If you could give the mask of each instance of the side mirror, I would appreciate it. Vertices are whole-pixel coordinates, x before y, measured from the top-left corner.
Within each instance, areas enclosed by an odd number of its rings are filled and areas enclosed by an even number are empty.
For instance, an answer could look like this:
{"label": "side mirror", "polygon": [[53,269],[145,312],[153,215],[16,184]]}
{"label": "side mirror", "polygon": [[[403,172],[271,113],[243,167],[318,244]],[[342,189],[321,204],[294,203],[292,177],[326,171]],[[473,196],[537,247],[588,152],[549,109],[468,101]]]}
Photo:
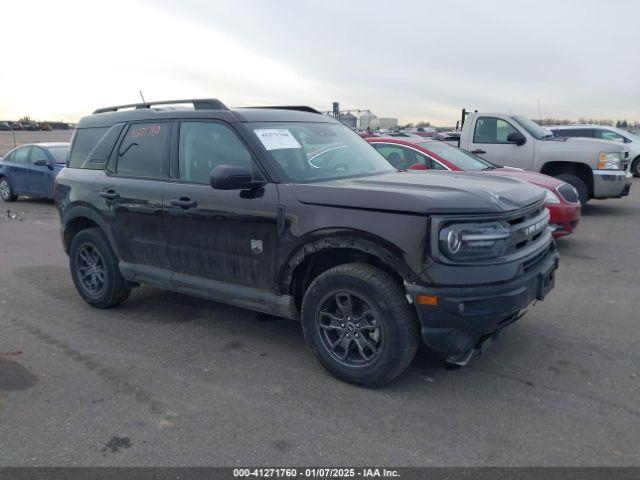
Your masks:
{"label": "side mirror", "polygon": [[43,166],[49,166],[49,164],[46,160],[42,159],[41,159],[34,161],[34,165],[42,167]]}
{"label": "side mirror", "polygon": [[210,177],[211,186],[215,189],[224,190],[246,190],[257,189],[265,184],[261,181],[253,181],[251,173],[249,169],[243,166],[233,165],[219,165],[212,170]]}
{"label": "side mirror", "polygon": [[511,133],[507,136],[507,142],[511,143],[515,143],[516,145],[521,146],[525,144],[526,142],[526,137],[521,133],[516,131]]}

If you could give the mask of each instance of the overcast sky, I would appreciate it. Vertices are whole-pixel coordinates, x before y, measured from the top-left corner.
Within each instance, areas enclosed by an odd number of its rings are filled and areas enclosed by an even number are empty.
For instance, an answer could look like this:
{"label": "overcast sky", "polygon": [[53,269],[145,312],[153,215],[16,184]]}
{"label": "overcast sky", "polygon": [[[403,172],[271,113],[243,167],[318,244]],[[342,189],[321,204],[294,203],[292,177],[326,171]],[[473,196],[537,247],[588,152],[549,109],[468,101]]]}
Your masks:
{"label": "overcast sky", "polygon": [[0,119],[16,119],[26,114],[36,119],[74,121],[98,107],[139,101],[138,89],[142,89],[147,100],[216,96],[229,106],[276,104],[307,104],[326,111],[336,99],[343,109],[370,109],[380,116],[398,116],[402,122],[426,120],[443,125],[456,123],[461,107],[518,113],[537,118],[539,101],[541,116],[574,119],[582,117],[640,120],[640,1],[506,1],[496,0],[434,1],[228,0],[161,0],[69,1],[32,0],[3,2],[0,28],[4,41],[0,58]]}

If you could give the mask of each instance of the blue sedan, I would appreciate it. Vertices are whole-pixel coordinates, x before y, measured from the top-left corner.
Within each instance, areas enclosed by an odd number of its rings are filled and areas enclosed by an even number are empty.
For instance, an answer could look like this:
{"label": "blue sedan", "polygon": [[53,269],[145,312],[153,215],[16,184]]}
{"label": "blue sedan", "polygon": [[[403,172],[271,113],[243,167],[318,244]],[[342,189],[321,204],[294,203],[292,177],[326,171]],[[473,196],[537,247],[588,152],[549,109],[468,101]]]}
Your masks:
{"label": "blue sedan", "polygon": [[14,202],[19,195],[44,198],[53,198],[53,189],[55,177],[65,166],[69,149],[69,143],[59,143],[43,143],[23,145],[8,152],[0,161],[0,196],[4,202]]}

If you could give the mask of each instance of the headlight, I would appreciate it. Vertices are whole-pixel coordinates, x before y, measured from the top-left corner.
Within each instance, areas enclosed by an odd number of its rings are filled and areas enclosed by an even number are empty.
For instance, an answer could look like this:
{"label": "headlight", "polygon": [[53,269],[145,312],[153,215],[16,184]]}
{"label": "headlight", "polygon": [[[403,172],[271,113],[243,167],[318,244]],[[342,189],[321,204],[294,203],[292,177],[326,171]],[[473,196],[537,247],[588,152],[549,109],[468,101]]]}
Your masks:
{"label": "headlight", "polygon": [[453,224],[446,227],[441,230],[439,236],[439,243],[441,252],[449,258],[453,260],[460,260],[464,259],[469,260],[496,258],[504,254],[510,234],[508,230],[501,224],[497,222],[478,224],[479,223]]}
{"label": "headlight", "polygon": [[552,204],[556,204],[560,203],[558,196],[551,191],[549,190],[545,190],[545,203]]}
{"label": "headlight", "polygon": [[624,153],[622,152],[600,152],[599,154],[598,169],[617,170],[621,170],[621,163]]}

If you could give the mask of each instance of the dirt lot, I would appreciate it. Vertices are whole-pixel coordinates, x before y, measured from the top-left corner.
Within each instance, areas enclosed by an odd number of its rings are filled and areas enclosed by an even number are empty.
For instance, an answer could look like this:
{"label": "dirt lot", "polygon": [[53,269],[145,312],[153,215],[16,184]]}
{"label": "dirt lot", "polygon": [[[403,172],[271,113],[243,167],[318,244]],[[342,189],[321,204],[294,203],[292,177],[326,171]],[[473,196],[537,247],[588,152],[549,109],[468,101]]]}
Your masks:
{"label": "dirt lot", "polygon": [[419,356],[404,375],[386,389],[361,389],[332,379],[314,360],[305,345],[298,322],[266,318],[246,311],[148,287],[138,288],[122,307],[104,312],[90,308],[76,295],[59,241],[57,213],[51,203],[29,200],[3,205],[0,218],[0,465],[337,465],[640,465],[640,330],[637,298],[640,281],[640,181],[636,181],[630,198],[594,202],[586,209],[579,232],[559,242],[562,258],[555,291],[503,334],[491,349],[465,369],[450,372],[428,357]]}
{"label": "dirt lot", "polygon": [[[41,131],[15,131],[15,145],[19,146],[19,145],[27,143],[52,142],[66,142],[70,141],[73,131],[73,130],[64,131],[58,130],[49,132]],[[0,156],[4,155],[5,153],[14,148],[14,137],[12,131],[0,131]]]}

